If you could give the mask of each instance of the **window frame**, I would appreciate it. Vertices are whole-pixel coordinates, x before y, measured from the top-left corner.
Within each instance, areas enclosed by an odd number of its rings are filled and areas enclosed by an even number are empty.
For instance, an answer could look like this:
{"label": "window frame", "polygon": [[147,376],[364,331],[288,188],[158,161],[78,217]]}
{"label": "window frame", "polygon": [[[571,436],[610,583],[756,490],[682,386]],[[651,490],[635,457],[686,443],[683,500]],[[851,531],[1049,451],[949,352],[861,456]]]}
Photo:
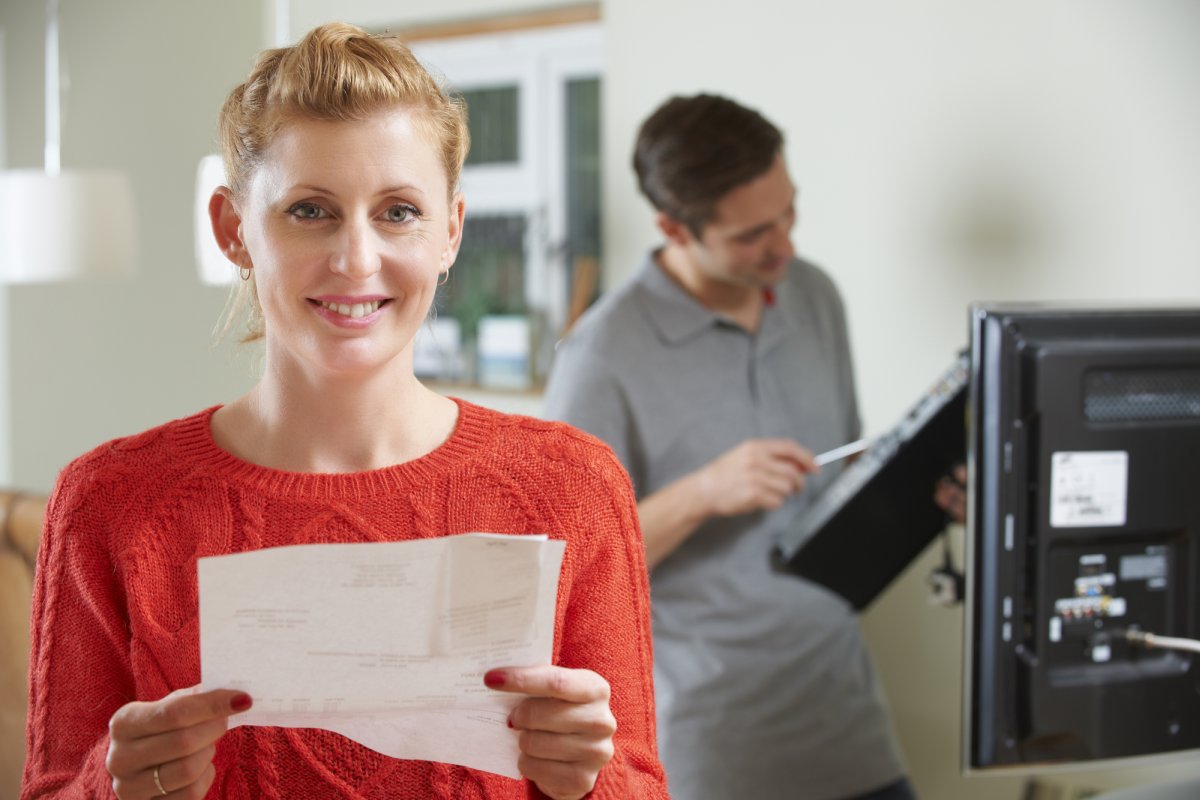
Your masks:
{"label": "window frame", "polygon": [[566,131],[564,121],[567,81],[582,78],[603,78],[604,32],[598,20],[520,30],[505,30],[438,39],[422,39],[409,43],[415,55],[433,73],[458,90],[493,88],[515,84],[518,88],[518,159],[516,163],[467,165],[459,182],[467,207],[466,236],[470,236],[470,216],[521,213],[526,217],[524,296],[528,307],[542,312],[552,331],[560,331],[566,321],[570,264],[566,264],[567,208]]}

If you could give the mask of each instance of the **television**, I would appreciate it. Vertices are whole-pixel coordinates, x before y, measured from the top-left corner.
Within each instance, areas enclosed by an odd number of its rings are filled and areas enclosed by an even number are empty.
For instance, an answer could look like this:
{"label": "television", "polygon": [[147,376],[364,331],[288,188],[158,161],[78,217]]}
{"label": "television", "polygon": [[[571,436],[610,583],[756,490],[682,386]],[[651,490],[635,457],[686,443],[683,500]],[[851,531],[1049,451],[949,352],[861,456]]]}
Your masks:
{"label": "television", "polygon": [[974,305],[970,310],[971,366],[967,407],[968,504],[964,708],[964,770],[1102,762],[1200,749],[1200,605],[1200,309],[1075,308],[1034,305]]}

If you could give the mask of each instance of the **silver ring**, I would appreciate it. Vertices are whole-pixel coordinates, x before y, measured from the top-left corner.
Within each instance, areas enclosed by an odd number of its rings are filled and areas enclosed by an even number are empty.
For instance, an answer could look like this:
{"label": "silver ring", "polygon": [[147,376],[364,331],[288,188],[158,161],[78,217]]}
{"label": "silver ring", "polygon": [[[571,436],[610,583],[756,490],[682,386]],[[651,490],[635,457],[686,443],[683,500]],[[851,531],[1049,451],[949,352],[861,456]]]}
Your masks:
{"label": "silver ring", "polygon": [[156,765],[153,770],[153,780],[160,794],[164,796],[170,793],[163,787],[160,778],[160,771],[161,765]]}

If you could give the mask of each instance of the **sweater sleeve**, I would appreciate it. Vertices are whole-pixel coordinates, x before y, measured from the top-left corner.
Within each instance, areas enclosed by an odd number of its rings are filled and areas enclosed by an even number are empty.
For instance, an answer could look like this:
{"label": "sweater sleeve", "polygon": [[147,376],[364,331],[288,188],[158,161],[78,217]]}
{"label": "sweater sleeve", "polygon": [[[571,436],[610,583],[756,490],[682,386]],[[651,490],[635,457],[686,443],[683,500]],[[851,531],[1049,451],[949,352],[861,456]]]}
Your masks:
{"label": "sweater sleeve", "polygon": [[572,558],[572,543],[567,546],[575,574],[563,621],[563,636],[559,662],[562,666],[592,669],[604,677],[612,687],[610,705],[619,726],[614,737],[615,756],[601,771],[590,797],[600,800],[667,798],[666,778],[657,754],[655,718],[649,588],[636,504],[627,475],[609,449],[599,444],[603,455],[594,462],[602,485],[589,492],[594,501],[584,504],[577,548]]}
{"label": "sweater sleeve", "polygon": [[111,780],[104,763],[108,747],[108,722],[113,712],[135,696],[130,662],[127,618],[104,524],[95,503],[88,499],[91,474],[77,463],[64,471],[48,505],[37,561],[32,612],[26,759],[20,798],[112,798]]}

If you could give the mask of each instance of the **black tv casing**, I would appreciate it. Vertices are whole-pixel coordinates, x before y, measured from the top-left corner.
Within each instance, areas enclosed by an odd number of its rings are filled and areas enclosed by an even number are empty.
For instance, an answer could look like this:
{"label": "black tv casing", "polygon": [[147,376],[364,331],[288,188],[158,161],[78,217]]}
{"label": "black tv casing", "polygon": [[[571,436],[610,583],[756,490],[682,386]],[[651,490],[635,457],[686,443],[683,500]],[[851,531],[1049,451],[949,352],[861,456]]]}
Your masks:
{"label": "black tv casing", "polygon": [[1171,637],[1200,639],[1200,309],[1055,307],[1040,305],[976,305],[971,308],[971,373],[968,406],[968,503],[964,713],[964,766],[967,771],[1030,765],[1080,764],[1200,749],[1200,666],[1195,653],[1147,649],[1128,643],[1121,632],[1133,628]]}

